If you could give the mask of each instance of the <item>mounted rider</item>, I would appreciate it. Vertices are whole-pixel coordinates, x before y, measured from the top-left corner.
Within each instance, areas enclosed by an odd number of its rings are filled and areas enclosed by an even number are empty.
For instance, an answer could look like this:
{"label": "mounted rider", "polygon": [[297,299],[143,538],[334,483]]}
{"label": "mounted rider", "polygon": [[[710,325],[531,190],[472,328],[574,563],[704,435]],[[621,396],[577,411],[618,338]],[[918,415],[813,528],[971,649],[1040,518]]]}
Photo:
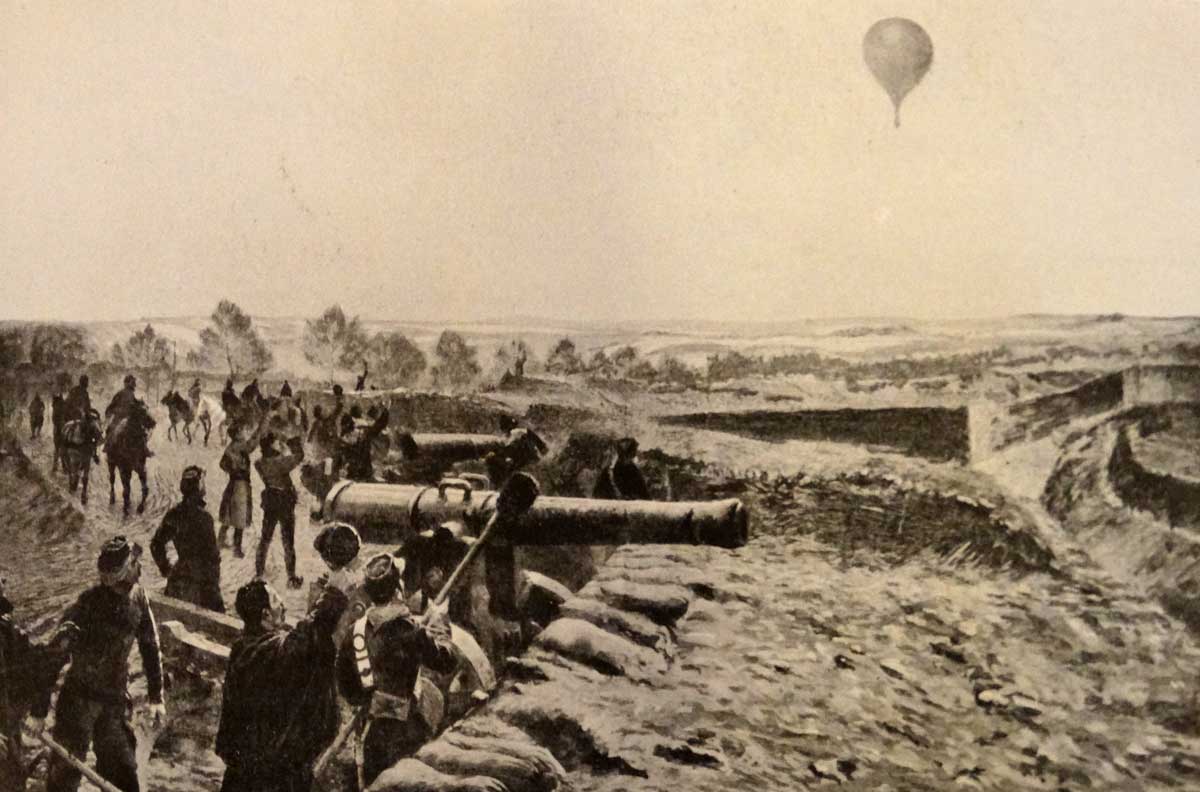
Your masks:
{"label": "mounted rider", "polygon": [[92,407],[89,391],[89,379],[87,375],[81,375],[76,386],[69,391],[64,404],[64,423],[71,420],[80,420],[87,416]]}
{"label": "mounted rider", "polygon": [[129,374],[124,377],[122,390],[118,391],[113,397],[105,411],[105,417],[107,424],[105,442],[106,449],[111,444],[116,427],[136,410],[145,407],[136,394],[136,376]]}
{"label": "mounted rider", "polygon": [[139,400],[136,394],[136,376],[129,374],[124,377],[122,389],[115,394],[105,411],[105,418],[111,423],[128,416]]}
{"label": "mounted rider", "polygon": [[199,378],[196,378],[188,391],[188,397],[194,409],[198,410],[203,392],[202,386]]}

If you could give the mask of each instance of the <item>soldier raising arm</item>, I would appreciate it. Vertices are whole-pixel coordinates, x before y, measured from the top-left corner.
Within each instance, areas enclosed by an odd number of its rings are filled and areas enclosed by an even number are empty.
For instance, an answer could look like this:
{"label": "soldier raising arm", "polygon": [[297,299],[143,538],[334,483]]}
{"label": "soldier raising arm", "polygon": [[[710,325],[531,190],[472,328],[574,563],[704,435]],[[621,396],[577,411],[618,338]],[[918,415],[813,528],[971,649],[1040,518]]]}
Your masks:
{"label": "soldier raising arm", "polygon": [[312,787],[312,764],[332,739],[337,729],[337,701],[333,674],[336,652],[332,634],[347,604],[346,596],[333,586],[324,589],[306,617],[290,630],[285,623],[285,608],[277,593],[264,581],[256,578],[239,589],[235,606],[245,625],[243,634],[232,646],[226,674],[220,723],[214,752],[227,764],[221,792],[305,792]]}

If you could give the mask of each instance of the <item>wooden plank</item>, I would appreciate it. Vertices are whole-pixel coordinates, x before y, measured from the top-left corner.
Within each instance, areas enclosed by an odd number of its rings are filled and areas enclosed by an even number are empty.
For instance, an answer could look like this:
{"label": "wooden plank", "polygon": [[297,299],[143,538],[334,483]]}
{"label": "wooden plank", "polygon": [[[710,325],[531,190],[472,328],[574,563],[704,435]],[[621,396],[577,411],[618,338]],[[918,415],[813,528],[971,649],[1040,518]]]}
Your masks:
{"label": "wooden plank", "polygon": [[153,612],[159,620],[174,620],[180,622],[191,631],[200,633],[222,644],[230,645],[241,636],[243,625],[241,621],[235,618],[196,606],[190,603],[167,596],[159,592],[147,590],[147,595],[151,603]]}
{"label": "wooden plank", "polygon": [[197,667],[198,670],[221,675],[227,666],[230,651],[228,647],[210,640],[199,634],[190,632],[180,621],[169,620],[159,623],[162,645],[164,654],[173,661]]}

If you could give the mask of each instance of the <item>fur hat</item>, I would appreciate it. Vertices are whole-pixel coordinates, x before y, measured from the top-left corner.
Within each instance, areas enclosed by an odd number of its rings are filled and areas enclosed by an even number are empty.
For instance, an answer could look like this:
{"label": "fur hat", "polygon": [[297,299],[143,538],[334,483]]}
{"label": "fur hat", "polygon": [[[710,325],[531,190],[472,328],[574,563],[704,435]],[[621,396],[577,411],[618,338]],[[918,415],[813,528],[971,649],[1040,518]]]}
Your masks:
{"label": "fur hat", "polygon": [[359,554],[361,547],[361,539],[356,529],[347,523],[335,522],[325,527],[314,540],[314,547],[318,553],[328,566],[335,569],[343,567],[352,562]]}
{"label": "fur hat", "polygon": [[236,594],[235,609],[238,615],[244,622],[253,623],[259,622],[263,611],[270,607],[270,593],[266,581],[260,578],[255,578],[241,587]]}
{"label": "fur hat", "polygon": [[204,469],[194,465],[186,467],[181,475],[180,486],[180,491],[182,495],[186,497],[190,495],[195,496],[200,494],[202,490],[205,473]]}
{"label": "fur hat", "polygon": [[376,555],[369,560],[364,570],[364,589],[373,602],[380,604],[390,601],[401,588],[401,577],[403,573],[405,564],[404,559],[385,552]]}

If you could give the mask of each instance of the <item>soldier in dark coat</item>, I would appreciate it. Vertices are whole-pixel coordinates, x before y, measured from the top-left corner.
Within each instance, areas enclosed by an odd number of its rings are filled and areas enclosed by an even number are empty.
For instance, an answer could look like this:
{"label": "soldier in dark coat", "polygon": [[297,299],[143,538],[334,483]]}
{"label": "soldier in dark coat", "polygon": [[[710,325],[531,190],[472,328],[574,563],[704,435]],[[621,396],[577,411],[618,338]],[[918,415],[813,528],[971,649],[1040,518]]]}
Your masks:
{"label": "soldier in dark coat", "polygon": [[283,453],[281,446],[282,440],[273,433],[268,433],[260,442],[262,457],[254,464],[264,484],[262,495],[263,525],[256,557],[256,576],[263,577],[266,559],[275,528],[279,525],[289,588],[300,588],[304,579],[296,575],[296,558],[294,548],[295,510],[297,502],[297,493],[291,472],[304,460],[303,442],[298,435],[289,438],[287,453]]}
{"label": "soldier in dark coat", "polygon": [[286,378],[281,387],[279,396],[282,398],[292,398],[293,392],[289,382]]}
{"label": "soldier in dark coat", "polygon": [[650,498],[648,485],[636,461],[638,445],[634,438],[623,438],[616,443],[617,458],[611,467],[606,468],[597,480],[592,497],[602,499],[644,500]]}
{"label": "soldier in dark coat", "polygon": [[112,424],[121,419],[126,417],[134,410],[138,400],[136,393],[136,378],[132,375],[126,375],[123,381],[123,388],[114,395],[105,411],[105,418]]}
{"label": "soldier in dark coat", "polygon": [[[128,689],[128,657],[135,640],[138,645],[147,682],[151,714],[160,726],[164,718],[162,661],[156,625],[146,594],[139,584],[141,548],[119,535],[105,544],[97,561],[101,583],[83,592],[64,615],[64,621],[76,625],[80,633],[70,646],[71,659],[56,705],[52,738],[84,762],[90,746],[96,751],[96,772],[124,792],[139,792],[135,740],[130,721],[132,707]],[[50,758],[46,787],[47,792],[75,792],[81,773],[56,755]],[[44,717],[46,711],[38,706],[33,712],[34,717]]]}
{"label": "soldier in dark coat", "polygon": [[244,388],[240,396],[241,402],[248,405],[257,405],[262,397],[257,378],[255,378],[251,383]]}
{"label": "soldier in dark coat", "polygon": [[345,478],[356,481],[372,481],[374,476],[372,460],[372,443],[387,427],[389,420],[389,412],[385,407],[368,427],[359,427],[356,422],[351,421],[344,429],[339,443],[335,469],[335,473]]}
{"label": "soldier in dark coat", "polygon": [[[79,632],[73,624],[64,623],[47,642],[34,641],[12,620],[13,606],[5,595],[6,581],[0,577],[0,792],[24,792],[27,773],[27,766],[22,755],[21,724],[32,710],[37,709],[43,719],[49,707],[51,694],[59,672],[67,660],[69,643]],[[35,715],[33,726],[37,734],[42,731],[43,722]]]}
{"label": "soldier in dark coat", "polygon": [[222,404],[222,408],[227,414],[231,414],[238,409],[241,402],[237,394],[234,389],[233,380],[228,378],[221,395]]}
{"label": "soldier in dark coat", "polygon": [[347,604],[346,596],[334,586],[325,587],[305,618],[290,630],[284,623],[285,609],[277,593],[261,579],[255,579],[238,590],[235,608],[245,624],[243,635],[232,645],[224,685],[224,698],[214,750],[226,766],[221,792],[308,792],[313,786],[312,765],[337,731],[337,705],[334,675],[336,647],[331,636]]}
{"label": "soldier in dark coat", "polygon": [[450,639],[444,604],[440,605],[429,626],[417,622],[402,599],[401,574],[391,554],[383,553],[372,558],[366,566],[364,587],[372,603],[366,614],[356,622],[339,649],[337,674],[340,690],[352,705],[369,707],[362,740],[362,777],[364,790],[378,775],[401,759],[411,755],[433,736],[432,728],[424,720],[414,695],[418,674],[423,665],[438,673],[449,673],[456,668],[456,658]]}
{"label": "soldier in dark coat", "polygon": [[64,413],[66,417],[64,423],[73,420],[79,420],[85,417],[92,408],[89,391],[89,379],[87,375],[80,375],[77,386],[70,390],[66,398]]}
{"label": "soldier in dark coat", "polygon": [[[225,613],[220,587],[220,554],[212,517],[206,510],[205,497],[204,469],[190,465],[182,474],[180,488],[183,500],[165,515],[150,544],[152,557],[167,582],[165,594],[217,612]],[[175,564],[171,564],[167,554],[167,544],[174,544],[177,557]]]}
{"label": "soldier in dark coat", "polygon": [[35,394],[28,407],[31,435],[31,439],[35,439],[39,436],[44,424],[45,412],[45,404],[39,394]]}

